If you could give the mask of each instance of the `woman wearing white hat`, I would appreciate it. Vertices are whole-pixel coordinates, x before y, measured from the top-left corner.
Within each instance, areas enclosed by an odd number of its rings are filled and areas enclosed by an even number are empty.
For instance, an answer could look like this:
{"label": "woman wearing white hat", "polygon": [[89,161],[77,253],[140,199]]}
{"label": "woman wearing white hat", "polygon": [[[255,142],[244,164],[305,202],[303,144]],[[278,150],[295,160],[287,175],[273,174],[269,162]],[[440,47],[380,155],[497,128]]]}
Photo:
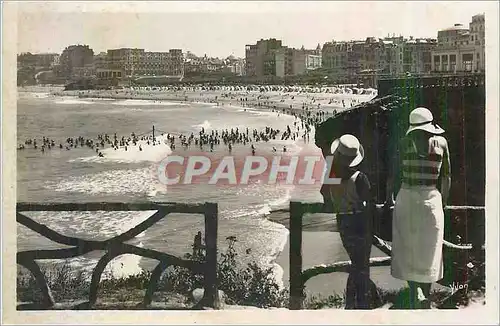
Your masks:
{"label": "woman wearing white hat", "polygon": [[363,147],[355,136],[347,134],[333,141],[331,146],[332,168],[334,176],[341,179],[340,184],[325,185],[322,189],[325,204],[333,206],[333,212],[336,213],[337,223],[343,245],[349,256],[352,263],[346,287],[346,309],[369,309],[369,292],[375,301],[379,299],[375,284],[370,279],[369,261],[372,244],[372,212],[373,204],[368,177],[357,168],[364,158],[364,151]]}
{"label": "woman wearing white hat", "polygon": [[420,107],[413,110],[410,114],[409,120],[410,126],[400,144],[399,150],[394,163],[392,176],[388,186],[388,202],[393,202],[393,189],[399,189],[394,206],[392,228],[392,254],[391,273],[394,278],[408,281],[410,289],[410,308],[429,308],[428,296],[430,292],[431,284],[441,279],[443,275],[442,249],[444,233],[444,207],[447,201],[451,183],[451,174],[448,145],[446,139],[440,135],[445,131],[435,123],[432,114],[428,109]]}

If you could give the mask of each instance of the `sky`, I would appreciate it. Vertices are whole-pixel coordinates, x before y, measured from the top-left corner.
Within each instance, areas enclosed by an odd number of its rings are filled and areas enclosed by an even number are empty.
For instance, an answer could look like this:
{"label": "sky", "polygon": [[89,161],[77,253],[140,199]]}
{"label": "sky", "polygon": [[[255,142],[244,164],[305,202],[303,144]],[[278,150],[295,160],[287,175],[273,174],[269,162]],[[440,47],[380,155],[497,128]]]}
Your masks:
{"label": "sky", "polygon": [[232,54],[238,57],[245,57],[245,44],[254,44],[261,38],[280,38],[285,46],[311,48],[332,40],[362,40],[369,36],[384,37],[392,34],[419,37],[437,37],[437,31],[457,23],[468,25],[473,14],[486,13],[486,21],[488,10],[499,10],[494,1],[484,2],[426,2],[422,1],[408,2],[385,1],[377,2],[228,2],[150,2],[142,1],[123,3],[113,2],[88,2],[80,3],[48,2],[17,3],[17,53],[28,52],[37,53],[50,52],[61,53],[66,46],[73,44],[87,44],[97,53],[113,48],[126,47],[143,48],[147,51],[167,51],[172,48],[180,48],[200,56],[226,57]]}

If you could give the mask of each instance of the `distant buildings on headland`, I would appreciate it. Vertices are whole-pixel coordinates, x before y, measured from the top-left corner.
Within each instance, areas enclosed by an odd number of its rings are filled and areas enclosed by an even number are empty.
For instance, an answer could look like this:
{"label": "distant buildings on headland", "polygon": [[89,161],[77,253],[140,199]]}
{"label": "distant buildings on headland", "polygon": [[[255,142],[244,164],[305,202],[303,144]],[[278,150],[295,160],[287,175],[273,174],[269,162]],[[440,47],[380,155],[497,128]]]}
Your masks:
{"label": "distant buildings on headland", "polygon": [[311,79],[323,80],[332,83],[362,83],[366,85],[375,86],[378,78],[406,75],[441,74],[476,72],[485,72],[485,47],[484,14],[473,16],[468,28],[460,23],[437,32],[437,39],[390,36],[380,39],[371,37],[358,41],[330,41],[311,49],[286,47],[279,39],[261,39],[254,44],[245,46],[245,58],[237,58],[231,55],[226,58],[211,58],[206,55],[199,57],[190,52],[185,53],[180,49],[171,49],[166,52],[149,52],[144,49],[130,48],[111,49],[97,54],[87,45],[70,45],[60,53],[45,53],[37,54],[25,53],[18,55],[18,85],[37,83],[65,83],[85,78],[113,81],[136,80],[167,78],[172,80],[191,79],[199,79],[224,80],[228,78],[239,78],[243,80],[287,80],[291,81]]}
{"label": "distant buildings on headland", "polygon": [[307,74],[320,74],[334,82],[345,83],[353,83],[376,84],[377,77],[382,77],[444,73],[456,73],[485,72],[485,49],[484,14],[473,16],[468,28],[460,24],[438,31],[437,40],[432,38],[418,38],[398,36],[390,36],[380,39],[368,37],[364,40],[356,41],[333,41],[324,43],[321,49],[319,45],[315,50],[293,49],[284,46],[281,40],[274,39],[260,40],[255,44],[246,46],[246,76],[263,77],[271,76],[280,77],[290,77]]}

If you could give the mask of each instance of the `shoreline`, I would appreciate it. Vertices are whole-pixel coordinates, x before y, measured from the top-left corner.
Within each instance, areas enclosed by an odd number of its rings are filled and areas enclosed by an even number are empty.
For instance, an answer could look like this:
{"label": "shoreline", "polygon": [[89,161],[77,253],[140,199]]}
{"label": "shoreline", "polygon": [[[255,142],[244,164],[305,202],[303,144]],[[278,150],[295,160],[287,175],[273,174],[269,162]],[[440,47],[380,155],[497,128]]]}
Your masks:
{"label": "shoreline", "polygon": [[[257,110],[261,109],[278,110],[285,114],[296,116],[309,112],[316,111],[325,111],[331,114],[343,109],[335,105],[325,105],[319,108],[306,103],[307,109],[301,108],[302,103],[280,102],[275,99],[265,98],[267,99],[255,98],[261,94],[256,92],[250,93],[242,92],[238,94],[233,94],[233,98],[220,97],[225,92],[207,91],[202,91],[206,95],[201,97],[196,96],[196,92],[178,94],[177,92],[166,92],[153,94],[156,92],[140,94],[121,94],[117,92],[103,95],[92,93],[102,91],[95,91],[84,93],[81,91],[62,91],[49,93],[54,96],[69,97],[76,97],[81,99],[110,100],[130,100],[162,102],[162,101],[173,102],[179,104],[195,103],[200,104],[210,104],[220,106],[228,105],[238,107]],[[246,96],[249,100],[242,102],[237,100],[234,96]]]}

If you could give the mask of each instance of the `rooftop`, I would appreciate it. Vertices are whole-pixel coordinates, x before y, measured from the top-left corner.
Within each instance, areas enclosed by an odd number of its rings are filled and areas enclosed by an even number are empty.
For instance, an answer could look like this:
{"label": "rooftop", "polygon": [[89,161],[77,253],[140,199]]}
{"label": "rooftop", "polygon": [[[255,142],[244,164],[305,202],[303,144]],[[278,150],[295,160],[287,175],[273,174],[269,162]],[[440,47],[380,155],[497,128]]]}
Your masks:
{"label": "rooftop", "polygon": [[468,30],[468,27],[467,27],[462,24],[454,24],[454,26],[447,28],[446,28],[440,31],[445,31],[462,30]]}

